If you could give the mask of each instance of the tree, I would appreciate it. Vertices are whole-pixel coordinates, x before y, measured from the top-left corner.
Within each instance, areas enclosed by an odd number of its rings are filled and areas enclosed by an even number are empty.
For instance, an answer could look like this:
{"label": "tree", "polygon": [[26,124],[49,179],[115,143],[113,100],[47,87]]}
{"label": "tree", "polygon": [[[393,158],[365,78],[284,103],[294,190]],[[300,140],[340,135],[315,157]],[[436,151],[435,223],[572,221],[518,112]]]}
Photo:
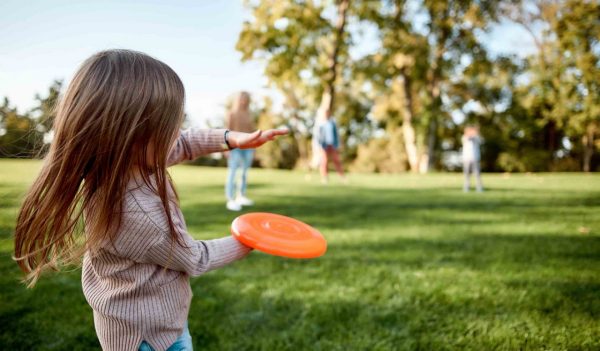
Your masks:
{"label": "tree", "polygon": [[427,58],[428,66],[426,74],[426,90],[427,95],[425,111],[428,125],[427,146],[424,156],[428,165],[422,164],[423,170],[432,169],[437,163],[436,150],[438,146],[439,127],[450,120],[450,111],[444,108],[443,97],[449,98],[448,91],[453,84],[453,80],[460,74],[463,61],[485,59],[484,51],[476,35],[477,31],[485,30],[490,23],[496,19],[497,9],[499,1],[495,0],[469,1],[461,0],[424,0],[422,10],[428,19],[423,33],[431,47]]}
{"label": "tree", "polygon": [[[378,2],[365,2],[360,9],[359,15],[364,20],[375,24],[379,30],[381,41],[381,48],[377,53],[368,56],[357,63],[357,76],[371,83],[370,88],[375,103],[373,117],[383,124],[388,135],[393,139],[388,143],[386,147],[394,147],[401,144],[397,138],[402,140],[411,171],[415,172],[419,170],[423,139],[417,140],[418,135],[422,135],[421,120],[417,115],[423,112],[420,108],[419,91],[425,78],[426,62],[417,58],[427,56],[429,47],[425,37],[416,33],[412,27],[412,23],[404,18],[406,2],[402,1],[395,1],[390,4],[391,9]],[[391,150],[390,155],[399,155],[398,151]],[[394,167],[399,170],[405,167]],[[398,133],[401,128],[402,134]]]}
{"label": "tree", "polygon": [[[318,106],[332,108],[339,123],[345,160],[359,157],[360,168],[388,172],[409,169],[415,173],[443,167],[440,155],[460,148],[461,123],[479,123],[484,134],[483,165],[486,170],[540,171],[572,168],[572,160],[579,159],[584,170],[593,170],[599,160],[597,150],[600,145],[599,42],[599,2],[589,0],[421,0],[387,0],[377,1],[355,0],[303,1],[295,0],[247,2],[253,18],[245,24],[237,44],[243,60],[264,59],[266,77],[286,98],[281,115],[292,130],[295,144],[301,159],[308,159],[308,139]],[[494,57],[489,54],[481,37],[502,15],[521,25],[533,36],[537,52],[526,59],[499,55]],[[352,53],[361,48],[359,29],[365,25],[375,28],[377,39],[374,50],[360,57]],[[384,149],[376,158],[373,152],[379,147]],[[457,116],[464,116],[464,122],[458,122]]]}
{"label": "tree", "polygon": [[[413,172],[425,172],[438,164],[436,154],[440,148],[438,139],[445,127],[453,124],[449,114],[455,106],[443,102],[450,100],[453,87],[467,72],[464,62],[488,61],[487,56],[475,33],[487,28],[488,24],[495,19],[497,1],[470,1],[440,0],[418,3],[401,0],[385,2],[369,2],[359,14],[364,20],[372,22],[378,27],[382,43],[381,50],[367,59],[366,75],[370,76],[377,92],[375,117],[386,122],[388,133],[393,134],[394,129],[401,126],[408,161]],[[415,22],[415,16],[424,19],[424,24]]]}
{"label": "tree", "polygon": [[280,90],[286,98],[295,99],[302,106],[315,109],[323,89],[322,82],[326,71],[327,55],[327,43],[324,39],[334,31],[330,22],[321,15],[325,8],[313,2],[299,3],[292,1],[262,0],[255,4],[246,3],[252,13],[252,19],[244,24],[235,48],[242,53],[242,60],[262,60],[265,64],[264,72],[270,83]]}
{"label": "tree", "polygon": [[[308,159],[308,149],[305,136],[312,129],[315,113],[319,105],[329,107],[333,112],[335,98],[338,93],[336,87],[340,85],[340,71],[348,56],[347,48],[350,41],[346,28],[350,5],[350,0],[314,2],[316,1],[270,0],[264,0],[254,3],[246,3],[252,14],[252,19],[244,24],[235,48],[242,53],[242,60],[261,60],[265,62],[265,74],[269,80],[285,97],[285,106],[290,110],[283,112],[290,119],[288,124],[296,137],[299,151],[303,159]],[[336,13],[337,17],[331,18],[328,13]]]}
{"label": "tree", "polygon": [[31,112],[38,121],[38,125],[40,125],[43,133],[47,133],[51,131],[55,115],[55,110],[63,84],[62,80],[55,80],[48,89],[47,95],[44,97],[39,94],[35,94],[35,99],[38,105],[32,109]]}
{"label": "tree", "polygon": [[536,111],[539,122],[547,131],[545,148],[551,153],[562,147],[557,136],[563,134],[571,140],[571,148],[565,151],[575,157],[580,157],[583,171],[591,171],[594,151],[598,148],[596,139],[599,133],[600,117],[599,83],[600,75],[599,59],[600,53],[598,47],[600,39],[600,4],[596,1],[586,1],[532,0],[524,2],[527,7],[509,6],[506,11],[509,17],[528,31],[536,46],[537,52],[528,59],[530,81],[524,86],[523,103],[527,109]]}
{"label": "tree", "polygon": [[44,139],[51,132],[55,108],[62,85],[62,81],[55,81],[49,88],[46,98],[36,93],[35,99],[38,105],[24,114],[19,113],[16,107],[12,107],[8,98],[4,98],[3,104],[0,107],[0,157],[15,157],[20,158],[41,157],[45,150],[46,143]]}
{"label": "tree", "polygon": [[561,10],[561,14],[553,24],[557,37],[559,47],[562,53],[561,60],[564,69],[566,81],[570,87],[563,97],[564,102],[568,107],[568,116],[564,116],[566,120],[566,133],[576,140],[580,140],[582,149],[582,170],[589,173],[592,169],[592,159],[596,149],[600,146],[598,139],[600,135],[600,2],[594,1],[568,0]]}
{"label": "tree", "polygon": [[2,105],[0,105],[0,157],[17,158],[28,158],[37,156],[43,144],[43,132],[37,128],[37,122],[28,113],[24,114],[20,114],[15,107],[12,107],[8,98],[4,98]]}
{"label": "tree", "polygon": [[349,4],[349,0],[337,0],[337,17],[334,28],[332,42],[332,49],[328,59],[327,68],[324,79],[324,89],[321,101],[321,106],[326,109],[333,112],[334,111],[335,91],[336,80],[338,72],[338,65],[340,53],[345,45],[344,38],[347,15]]}

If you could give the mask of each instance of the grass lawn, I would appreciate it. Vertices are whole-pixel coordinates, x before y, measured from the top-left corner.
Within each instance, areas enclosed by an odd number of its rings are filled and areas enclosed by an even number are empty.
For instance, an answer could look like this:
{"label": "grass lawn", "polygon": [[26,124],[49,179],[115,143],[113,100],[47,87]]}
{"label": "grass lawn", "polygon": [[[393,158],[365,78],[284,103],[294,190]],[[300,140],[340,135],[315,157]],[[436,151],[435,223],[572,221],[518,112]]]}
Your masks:
{"label": "grass lawn", "polygon": [[[320,185],[317,179],[307,180],[304,173],[264,170],[251,170],[249,194],[258,204],[251,211],[268,211],[296,217],[320,229],[329,242],[327,255],[314,261],[285,259],[254,252],[245,260],[192,280],[194,295],[188,322],[196,349],[205,350],[600,350],[600,176],[580,174],[484,175],[485,194],[462,193],[460,174],[402,175],[350,175],[350,185],[341,185],[334,176],[329,186]],[[92,314],[81,292],[79,270],[45,276],[31,291],[19,284],[19,270],[11,258],[13,225],[21,196],[39,168],[40,162],[1,160],[0,165],[0,350],[99,350],[93,326]],[[237,214],[225,211],[223,195],[224,169],[178,166],[172,169],[190,231],[200,240],[227,235],[229,224]]]}

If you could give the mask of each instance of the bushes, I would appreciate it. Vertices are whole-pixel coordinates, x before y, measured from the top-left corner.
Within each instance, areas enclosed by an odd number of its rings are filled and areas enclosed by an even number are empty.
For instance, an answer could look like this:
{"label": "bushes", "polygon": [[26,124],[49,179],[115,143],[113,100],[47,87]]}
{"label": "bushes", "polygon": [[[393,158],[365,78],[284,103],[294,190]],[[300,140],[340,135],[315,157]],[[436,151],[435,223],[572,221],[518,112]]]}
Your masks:
{"label": "bushes", "polygon": [[408,171],[407,162],[407,158],[401,136],[401,132],[398,128],[398,132],[393,133],[391,138],[385,137],[372,139],[366,144],[359,145],[357,157],[350,169],[357,172],[398,173]]}

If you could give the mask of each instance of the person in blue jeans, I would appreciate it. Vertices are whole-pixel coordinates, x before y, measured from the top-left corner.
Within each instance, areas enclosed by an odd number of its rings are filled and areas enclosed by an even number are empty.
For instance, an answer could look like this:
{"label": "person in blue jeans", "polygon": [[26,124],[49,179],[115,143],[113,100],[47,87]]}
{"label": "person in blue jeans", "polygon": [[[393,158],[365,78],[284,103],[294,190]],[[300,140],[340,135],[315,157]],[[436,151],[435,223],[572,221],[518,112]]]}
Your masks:
{"label": "person in blue jeans", "polygon": [[[255,203],[246,196],[247,186],[247,173],[252,164],[254,153],[254,149],[234,149],[229,152],[228,163],[228,174],[225,189],[226,201],[226,208],[232,211],[240,211],[243,206],[250,206]],[[233,131],[253,133],[256,128],[249,110],[250,100],[250,95],[246,92],[240,92],[234,100],[231,111],[227,114],[227,128]],[[241,170],[241,176],[239,188],[236,183],[236,177],[238,170]]]}

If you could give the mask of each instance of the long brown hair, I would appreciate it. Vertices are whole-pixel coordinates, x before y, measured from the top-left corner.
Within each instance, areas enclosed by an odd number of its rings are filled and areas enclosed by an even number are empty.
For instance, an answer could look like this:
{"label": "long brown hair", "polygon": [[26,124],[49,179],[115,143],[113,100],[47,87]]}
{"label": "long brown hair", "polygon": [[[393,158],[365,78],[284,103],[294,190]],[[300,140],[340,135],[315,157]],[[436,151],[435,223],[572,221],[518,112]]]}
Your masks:
{"label": "long brown hair", "polygon": [[[15,234],[15,260],[26,275],[25,281],[32,287],[46,268],[57,269],[64,264],[72,263],[79,259],[85,250],[93,252],[108,242],[113,242],[121,221],[122,201],[134,169],[141,169],[142,180],[160,196],[167,216],[173,239],[178,242],[170,212],[168,196],[169,175],[166,170],[167,156],[183,120],[185,88],[176,73],[167,65],[145,54],[127,50],[109,50],[100,52],[87,59],[78,70],[57,107],[53,139],[40,173],[27,194],[18,216]],[[85,212],[85,236],[80,234]]]}

